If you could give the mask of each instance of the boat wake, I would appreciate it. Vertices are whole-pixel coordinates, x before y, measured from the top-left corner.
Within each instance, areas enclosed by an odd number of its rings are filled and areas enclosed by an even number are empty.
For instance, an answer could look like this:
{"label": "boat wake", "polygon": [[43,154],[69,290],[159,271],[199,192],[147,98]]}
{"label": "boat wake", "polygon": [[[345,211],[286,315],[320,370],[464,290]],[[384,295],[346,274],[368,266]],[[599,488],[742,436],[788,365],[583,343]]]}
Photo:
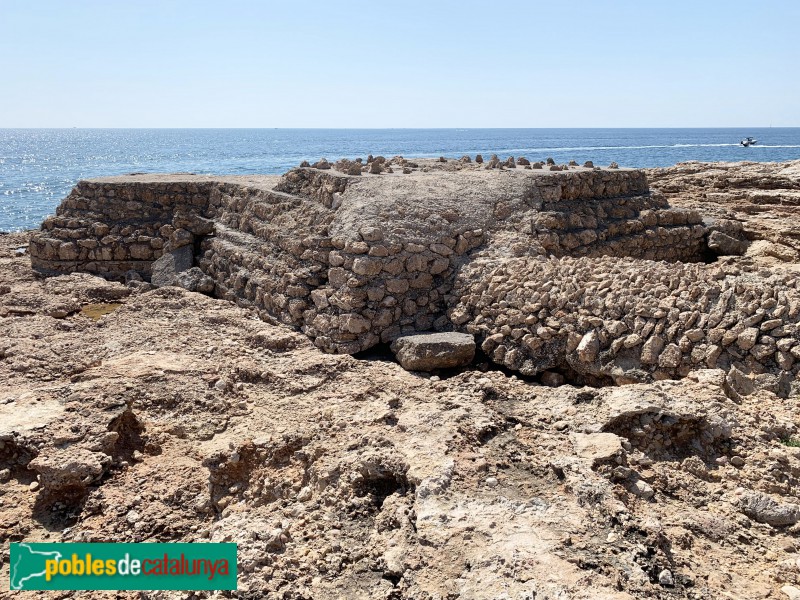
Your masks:
{"label": "boat wake", "polygon": [[[490,151],[494,154],[520,156],[528,154],[534,154],[550,152],[571,152],[582,151],[587,152],[611,150],[669,149],[702,148],[741,147],[740,143],[715,143],[711,144],[682,144],[660,145],[594,146],[543,147],[507,148]],[[800,148],[800,144],[790,145],[782,144],[778,145],[760,144],[749,147],[754,149],[791,148]],[[420,158],[433,155],[429,153],[421,153],[419,154],[406,154],[405,157],[415,157]]]}

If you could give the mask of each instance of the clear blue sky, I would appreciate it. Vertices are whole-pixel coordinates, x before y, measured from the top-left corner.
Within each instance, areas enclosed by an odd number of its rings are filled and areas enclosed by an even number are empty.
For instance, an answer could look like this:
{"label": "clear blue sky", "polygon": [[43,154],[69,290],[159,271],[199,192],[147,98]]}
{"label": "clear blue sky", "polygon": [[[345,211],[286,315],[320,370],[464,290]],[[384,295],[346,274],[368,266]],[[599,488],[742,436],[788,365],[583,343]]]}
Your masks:
{"label": "clear blue sky", "polygon": [[435,1],[320,2],[120,0],[0,0],[0,127],[659,127],[800,126],[800,3],[795,0],[657,1]]}

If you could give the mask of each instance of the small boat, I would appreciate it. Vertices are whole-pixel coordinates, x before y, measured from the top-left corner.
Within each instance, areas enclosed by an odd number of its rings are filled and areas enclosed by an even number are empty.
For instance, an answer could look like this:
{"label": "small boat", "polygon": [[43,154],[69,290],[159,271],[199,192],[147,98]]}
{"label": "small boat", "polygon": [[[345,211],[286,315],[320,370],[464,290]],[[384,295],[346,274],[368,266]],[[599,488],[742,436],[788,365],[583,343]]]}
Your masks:
{"label": "small boat", "polygon": [[757,144],[757,140],[751,137],[747,137],[739,142],[744,147],[748,147]]}

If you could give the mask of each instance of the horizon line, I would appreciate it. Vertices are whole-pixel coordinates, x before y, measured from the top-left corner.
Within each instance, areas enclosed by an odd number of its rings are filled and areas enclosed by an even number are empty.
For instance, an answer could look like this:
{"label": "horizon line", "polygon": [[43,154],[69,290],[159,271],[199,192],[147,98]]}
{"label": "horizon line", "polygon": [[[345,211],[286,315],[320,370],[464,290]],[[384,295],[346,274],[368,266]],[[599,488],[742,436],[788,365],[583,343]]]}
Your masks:
{"label": "horizon line", "polygon": [[178,127],[156,126],[151,127],[101,126],[96,127],[78,126],[56,126],[52,127],[42,126],[1,126],[0,130],[28,129],[41,130],[70,130],[74,129],[87,130],[148,130],[152,129],[173,130],[317,130],[333,130],[344,131],[348,130],[367,131],[402,130],[439,130],[443,131],[454,130],[547,130],[562,129],[583,130],[587,129],[626,130],[663,129],[667,130],[696,129],[800,129],[800,125],[781,126],[765,125],[739,125],[735,126],[687,126],[617,127],[602,126],[580,127],[573,126],[565,127],[468,127],[464,126],[444,127],[262,127],[222,127],[218,126],[190,127]]}

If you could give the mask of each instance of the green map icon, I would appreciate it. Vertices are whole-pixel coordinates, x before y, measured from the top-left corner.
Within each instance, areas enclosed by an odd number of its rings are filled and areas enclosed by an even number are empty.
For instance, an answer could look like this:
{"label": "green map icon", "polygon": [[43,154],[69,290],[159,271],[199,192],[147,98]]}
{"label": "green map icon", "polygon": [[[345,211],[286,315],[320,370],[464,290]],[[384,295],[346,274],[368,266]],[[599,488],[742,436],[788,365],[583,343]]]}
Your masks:
{"label": "green map icon", "polygon": [[10,544],[9,576],[9,590],[237,590],[237,545],[233,543],[160,543],[156,542],[134,543],[61,543],[22,542]]}
{"label": "green map icon", "polygon": [[30,586],[30,581],[39,578],[45,579],[45,560],[58,560],[62,558],[62,553],[55,551],[43,551],[35,550],[28,544],[24,543],[14,544],[16,551],[13,555],[10,564],[10,590],[16,590],[25,589],[26,586]]}

